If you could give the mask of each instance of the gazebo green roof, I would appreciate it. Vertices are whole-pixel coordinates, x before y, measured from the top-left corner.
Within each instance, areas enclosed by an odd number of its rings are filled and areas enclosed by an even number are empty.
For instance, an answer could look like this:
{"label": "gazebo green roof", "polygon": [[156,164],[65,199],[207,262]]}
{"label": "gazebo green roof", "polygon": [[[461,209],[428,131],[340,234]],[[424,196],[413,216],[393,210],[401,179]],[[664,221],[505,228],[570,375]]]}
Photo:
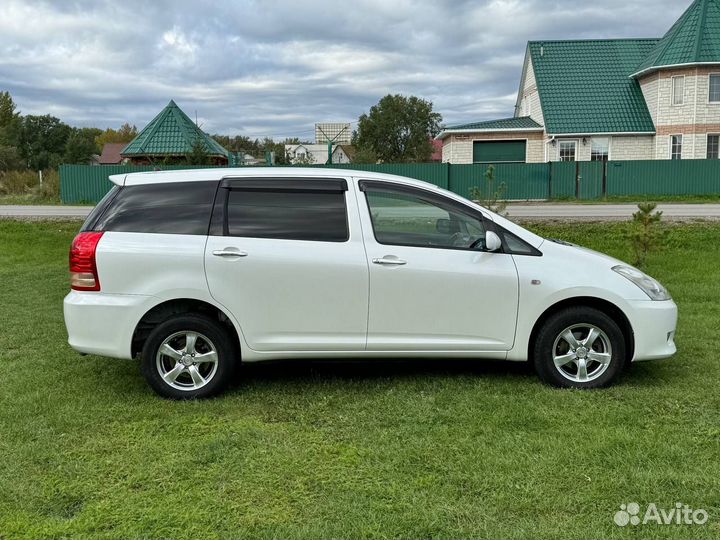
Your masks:
{"label": "gazebo green roof", "polygon": [[695,0],[678,20],[643,60],[632,75],[636,77],[642,74],[666,67],[705,64],[720,64],[720,0]]}
{"label": "gazebo green roof", "polygon": [[228,153],[221,145],[204,132],[171,100],[165,108],[120,152],[123,157],[146,156],[174,156],[185,155],[191,152],[196,141],[201,140],[209,155],[227,157]]}

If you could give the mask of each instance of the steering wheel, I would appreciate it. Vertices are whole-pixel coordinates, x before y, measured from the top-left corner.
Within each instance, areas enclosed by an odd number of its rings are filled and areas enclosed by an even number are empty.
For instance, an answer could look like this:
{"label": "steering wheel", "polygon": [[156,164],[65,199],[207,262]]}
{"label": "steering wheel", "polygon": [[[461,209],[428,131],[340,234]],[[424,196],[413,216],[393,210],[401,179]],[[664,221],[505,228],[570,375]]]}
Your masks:
{"label": "steering wheel", "polygon": [[455,232],[450,238],[450,244],[455,247],[464,247],[468,239],[468,235],[464,233],[460,232]]}

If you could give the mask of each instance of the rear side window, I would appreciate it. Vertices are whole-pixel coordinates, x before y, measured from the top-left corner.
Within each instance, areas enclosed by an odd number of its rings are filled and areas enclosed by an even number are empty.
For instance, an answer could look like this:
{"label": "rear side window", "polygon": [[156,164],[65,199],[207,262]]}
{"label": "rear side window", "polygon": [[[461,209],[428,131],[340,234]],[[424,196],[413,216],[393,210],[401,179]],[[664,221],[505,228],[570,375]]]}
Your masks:
{"label": "rear side window", "polygon": [[92,231],[95,224],[102,215],[113,200],[121,188],[114,184],[110,190],[91,211],[83,224],[81,228],[81,232]]}
{"label": "rear side window", "polygon": [[123,187],[111,201],[102,215],[93,226],[93,230],[100,231],[131,232],[200,235],[207,235],[214,200],[218,182],[203,181],[199,182],[182,182],[149,184]]}
{"label": "rear side window", "polygon": [[349,237],[344,189],[308,189],[309,182],[299,180],[295,183],[285,181],[282,185],[273,189],[254,186],[246,188],[234,187],[228,191],[227,206],[227,224],[226,234],[232,236],[332,242],[346,242]]}

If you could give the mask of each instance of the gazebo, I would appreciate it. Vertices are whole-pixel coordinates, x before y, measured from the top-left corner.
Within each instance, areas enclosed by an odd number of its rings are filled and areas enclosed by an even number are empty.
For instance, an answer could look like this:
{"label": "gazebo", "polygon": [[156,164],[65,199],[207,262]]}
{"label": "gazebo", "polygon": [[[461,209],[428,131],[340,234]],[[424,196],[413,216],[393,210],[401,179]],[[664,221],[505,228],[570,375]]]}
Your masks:
{"label": "gazebo", "polygon": [[169,162],[184,163],[188,155],[201,143],[208,155],[212,164],[217,165],[228,165],[228,153],[226,149],[204,132],[171,100],[165,108],[122,150],[121,157],[129,159],[130,163],[140,165],[155,164],[159,162]]}

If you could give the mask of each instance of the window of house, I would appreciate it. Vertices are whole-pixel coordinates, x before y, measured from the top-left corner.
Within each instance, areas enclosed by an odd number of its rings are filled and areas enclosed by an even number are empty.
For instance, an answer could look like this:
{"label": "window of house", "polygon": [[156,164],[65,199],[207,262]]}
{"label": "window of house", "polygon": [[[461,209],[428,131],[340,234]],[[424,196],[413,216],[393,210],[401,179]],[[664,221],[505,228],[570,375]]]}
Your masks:
{"label": "window of house", "polygon": [[559,144],[559,157],[560,161],[576,161],[576,153],[577,141],[561,141]]}
{"label": "window of house", "polygon": [[591,161],[607,161],[609,158],[609,148],[610,142],[609,138],[591,138]]}
{"label": "window of house", "polygon": [[671,156],[670,156],[672,160],[678,160],[682,159],[682,149],[683,135],[672,135],[671,138]]}
{"label": "window of house", "polygon": [[684,102],[684,98],[685,76],[676,76],[672,78],[672,105],[682,105]]}
{"label": "window of house", "polygon": [[720,159],[720,135],[716,134],[708,135],[707,138],[707,159]]}
{"label": "window of house", "polygon": [[709,77],[709,102],[714,103],[720,103],[720,74],[711,74]]}

